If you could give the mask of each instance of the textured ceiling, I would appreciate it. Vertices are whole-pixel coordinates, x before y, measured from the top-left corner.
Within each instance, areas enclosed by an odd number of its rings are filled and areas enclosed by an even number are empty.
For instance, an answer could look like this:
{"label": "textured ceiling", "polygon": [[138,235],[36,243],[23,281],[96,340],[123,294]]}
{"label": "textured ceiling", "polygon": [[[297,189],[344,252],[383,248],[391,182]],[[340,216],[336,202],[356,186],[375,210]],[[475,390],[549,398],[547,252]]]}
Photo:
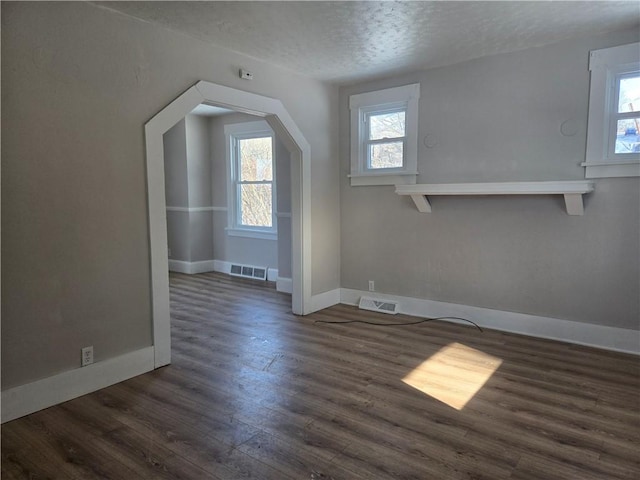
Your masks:
{"label": "textured ceiling", "polygon": [[212,44],[239,52],[321,80],[343,83],[350,83],[371,78],[455,63],[479,57],[553,43],[567,38],[640,26],[640,1],[587,1],[583,2],[539,1],[462,2],[456,1],[388,2],[182,2],[173,2],[94,2],[99,5],[149,22],[156,23]]}

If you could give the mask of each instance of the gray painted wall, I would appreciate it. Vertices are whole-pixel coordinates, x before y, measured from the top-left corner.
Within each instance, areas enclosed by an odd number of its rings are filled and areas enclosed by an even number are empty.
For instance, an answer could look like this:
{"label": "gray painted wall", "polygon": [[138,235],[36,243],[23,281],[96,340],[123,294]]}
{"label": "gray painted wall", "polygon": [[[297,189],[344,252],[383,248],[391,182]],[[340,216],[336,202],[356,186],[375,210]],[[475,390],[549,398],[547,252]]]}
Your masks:
{"label": "gray painted wall", "polygon": [[[169,207],[194,208],[211,206],[211,170],[208,123],[206,118],[188,114],[162,137],[165,154],[165,186],[166,202]],[[212,213],[208,211],[186,211],[167,210],[168,245],[171,259],[187,262],[195,262],[213,259]]]}
{"label": "gray painted wall", "polygon": [[[188,172],[187,163],[186,132],[186,123],[184,118],[163,135],[163,145],[165,156],[164,168],[165,178],[165,199],[168,206],[175,207],[188,208],[189,204]],[[170,258],[177,260],[189,262],[191,255],[189,228],[189,214],[184,211],[167,211],[167,229],[168,245],[170,252]]]}
{"label": "gray painted wall", "polygon": [[167,211],[167,234],[168,246],[170,250],[169,259],[187,262],[191,262],[191,242],[189,233],[190,231],[190,217],[188,212],[176,211]]}
{"label": "gray painted wall", "polygon": [[[145,157],[144,152],[144,123],[200,79],[280,99],[310,144],[312,169],[312,292],[316,294],[339,287],[339,197],[336,141],[337,89],[321,83],[171,31],[112,12],[86,2],[2,2],[2,232],[2,390],[80,367],[80,348],[93,344],[96,362],[152,345],[151,301]],[[237,78],[240,66],[254,72],[254,81],[247,82]]]}
{"label": "gray painted wall", "polygon": [[165,197],[166,205],[178,207],[188,207],[189,203],[186,139],[186,128],[185,119],[183,119],[163,135],[163,145],[165,157],[164,169],[165,177]]}
{"label": "gray painted wall", "polygon": [[[394,195],[394,187],[349,187],[349,132],[348,97],[352,94],[416,82],[421,84],[419,131],[419,183],[561,180],[584,179],[584,169],[578,165],[584,161],[589,90],[588,50],[638,41],[637,31],[560,43],[556,45],[495,56],[394,78],[340,89],[341,226],[341,287],[367,290],[367,280],[375,280],[377,290],[387,293],[632,329],[639,329],[640,189],[638,178],[598,179],[595,193],[586,197],[585,216],[567,216],[561,197],[433,197],[431,214],[419,214],[410,198]],[[566,137],[560,134],[560,124],[569,119],[577,126],[576,136]],[[426,148],[423,139],[430,134],[438,140],[435,148]]]}
{"label": "gray painted wall", "polygon": [[[206,207],[211,206],[211,176],[210,145],[207,118],[187,114],[185,118],[189,200],[189,208]],[[189,211],[190,261],[195,262],[208,260],[212,259],[213,253],[212,223],[211,212],[201,212]]]}
{"label": "gray painted wall", "polygon": [[200,212],[189,212],[190,253],[190,262],[199,262],[213,259],[213,224],[211,212],[204,211]]}
{"label": "gray painted wall", "polygon": [[206,207],[211,206],[211,168],[208,118],[196,115],[188,115],[185,117],[186,127],[186,144],[188,164],[189,204],[190,207]]}

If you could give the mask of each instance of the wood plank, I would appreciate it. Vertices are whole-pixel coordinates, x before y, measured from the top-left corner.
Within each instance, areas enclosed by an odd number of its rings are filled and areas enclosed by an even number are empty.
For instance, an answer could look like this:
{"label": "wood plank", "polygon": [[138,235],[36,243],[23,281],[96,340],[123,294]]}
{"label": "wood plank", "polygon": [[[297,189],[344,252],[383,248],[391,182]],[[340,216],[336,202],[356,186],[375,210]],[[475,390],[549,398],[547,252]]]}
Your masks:
{"label": "wood plank", "polygon": [[[381,327],[359,324],[324,324],[315,322],[363,320],[385,323],[415,320],[405,315],[391,317],[341,304],[303,318],[291,314],[291,296],[274,291],[272,284],[210,273],[196,275],[170,274],[173,364],[2,426],[2,478],[98,478],[131,479],[142,478],[307,480],[380,479],[630,479],[640,477],[640,361],[639,357],[547,340],[435,321],[413,326]],[[404,378],[433,357],[435,367],[417,371],[416,378],[453,398],[499,362],[499,366],[460,411],[403,382]]]}

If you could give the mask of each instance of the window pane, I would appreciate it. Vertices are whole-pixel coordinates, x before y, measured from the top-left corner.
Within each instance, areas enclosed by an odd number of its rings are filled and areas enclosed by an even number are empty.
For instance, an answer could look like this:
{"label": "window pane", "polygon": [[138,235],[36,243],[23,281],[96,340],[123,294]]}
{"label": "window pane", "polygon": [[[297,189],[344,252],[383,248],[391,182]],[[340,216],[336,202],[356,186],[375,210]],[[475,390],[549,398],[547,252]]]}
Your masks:
{"label": "window pane", "polygon": [[405,136],[405,111],[398,111],[389,113],[370,115],[369,118],[369,139],[374,140],[386,138],[396,138]]}
{"label": "window pane", "polygon": [[640,118],[628,119],[618,120],[617,125],[617,132],[614,154],[635,153],[640,152],[640,138],[639,136]]}
{"label": "window pane", "polygon": [[399,168],[403,167],[403,142],[391,142],[387,143],[369,145],[369,163],[368,167],[371,169],[390,168]]}
{"label": "window pane", "polygon": [[249,226],[272,227],[272,185],[268,184],[242,184],[240,187],[240,219],[241,225]]}
{"label": "window pane", "polygon": [[640,75],[620,78],[620,85],[618,103],[618,111],[619,113],[640,111]]}
{"label": "window pane", "polygon": [[272,144],[271,137],[257,138],[243,139],[239,140],[240,166],[240,181],[273,181],[272,156]]}

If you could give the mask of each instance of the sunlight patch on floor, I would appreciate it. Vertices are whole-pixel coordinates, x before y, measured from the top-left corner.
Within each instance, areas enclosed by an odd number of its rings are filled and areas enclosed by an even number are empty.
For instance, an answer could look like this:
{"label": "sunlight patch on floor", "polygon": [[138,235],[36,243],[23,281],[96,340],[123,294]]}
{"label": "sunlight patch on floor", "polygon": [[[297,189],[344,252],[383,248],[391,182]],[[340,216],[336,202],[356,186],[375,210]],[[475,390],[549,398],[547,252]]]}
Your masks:
{"label": "sunlight patch on floor", "polygon": [[444,347],[421,364],[403,378],[403,382],[440,401],[458,410],[462,410],[465,406],[483,386],[500,366],[503,360],[459,343],[455,342]]}

